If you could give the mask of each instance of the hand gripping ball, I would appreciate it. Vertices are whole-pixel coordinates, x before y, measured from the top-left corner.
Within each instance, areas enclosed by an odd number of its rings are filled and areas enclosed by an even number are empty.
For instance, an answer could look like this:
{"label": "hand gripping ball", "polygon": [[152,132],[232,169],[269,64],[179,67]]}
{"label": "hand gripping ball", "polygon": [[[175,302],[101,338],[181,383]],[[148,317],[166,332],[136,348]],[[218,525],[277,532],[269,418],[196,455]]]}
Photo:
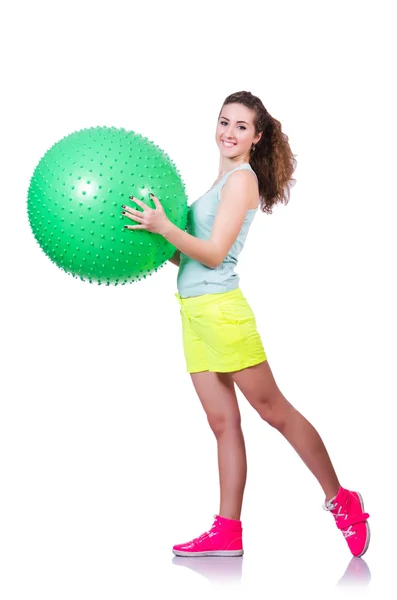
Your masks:
{"label": "hand gripping ball", "polygon": [[122,215],[122,205],[126,204],[140,210],[128,197],[133,196],[156,208],[148,193],[153,193],[160,201],[168,218],[178,227],[185,231],[188,209],[185,188],[179,172],[169,157],[155,144],[139,134],[122,129],[102,127],[96,127],[75,132],[62,139],[50,148],[37,165],[30,182],[27,205],[29,222],[36,240],[47,256],[59,267],[68,273],[85,281],[109,284],[124,284],[144,278],[156,271],[174,254],[176,249],[163,236],[144,230],[125,230],[124,225],[139,224]]}

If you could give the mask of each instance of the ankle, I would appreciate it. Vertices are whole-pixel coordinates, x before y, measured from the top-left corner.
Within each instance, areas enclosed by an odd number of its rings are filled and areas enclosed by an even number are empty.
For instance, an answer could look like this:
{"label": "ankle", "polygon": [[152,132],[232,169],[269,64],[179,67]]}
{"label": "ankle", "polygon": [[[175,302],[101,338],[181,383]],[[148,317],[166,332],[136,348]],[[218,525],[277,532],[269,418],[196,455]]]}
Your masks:
{"label": "ankle", "polygon": [[340,489],[340,485],[337,486],[332,488],[328,490],[328,493],[326,493],[325,501],[328,502],[326,501],[334,500],[336,497]]}
{"label": "ankle", "polygon": [[238,522],[242,522],[240,520],[240,513],[231,511],[219,511],[218,515],[217,516],[222,518],[222,519],[226,521],[230,521],[234,523]]}

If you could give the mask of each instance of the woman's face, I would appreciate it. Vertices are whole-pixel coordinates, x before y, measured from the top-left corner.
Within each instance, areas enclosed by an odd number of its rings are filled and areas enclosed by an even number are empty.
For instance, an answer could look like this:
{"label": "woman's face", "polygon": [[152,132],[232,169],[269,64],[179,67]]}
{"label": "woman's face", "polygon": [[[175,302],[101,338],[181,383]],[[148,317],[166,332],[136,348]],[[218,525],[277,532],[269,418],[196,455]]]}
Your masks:
{"label": "woman's face", "polygon": [[258,142],[262,134],[255,135],[254,119],[255,115],[254,111],[241,104],[235,103],[223,106],[218,121],[216,132],[216,140],[221,156],[229,158],[249,158],[250,152],[252,145]]}

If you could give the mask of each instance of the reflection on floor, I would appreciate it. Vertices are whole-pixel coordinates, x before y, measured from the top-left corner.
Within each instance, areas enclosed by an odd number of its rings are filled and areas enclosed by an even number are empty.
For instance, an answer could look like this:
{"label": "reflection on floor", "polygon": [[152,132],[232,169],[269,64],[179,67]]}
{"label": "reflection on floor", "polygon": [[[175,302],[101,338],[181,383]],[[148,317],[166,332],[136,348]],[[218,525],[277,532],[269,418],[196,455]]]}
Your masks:
{"label": "reflection on floor", "polygon": [[[186,567],[203,576],[212,584],[230,584],[237,585],[241,584],[242,574],[243,557],[179,557],[175,556],[172,560],[172,564]],[[337,582],[337,586],[363,587],[368,585],[371,579],[370,569],[364,559],[353,557],[350,561],[341,579]]]}

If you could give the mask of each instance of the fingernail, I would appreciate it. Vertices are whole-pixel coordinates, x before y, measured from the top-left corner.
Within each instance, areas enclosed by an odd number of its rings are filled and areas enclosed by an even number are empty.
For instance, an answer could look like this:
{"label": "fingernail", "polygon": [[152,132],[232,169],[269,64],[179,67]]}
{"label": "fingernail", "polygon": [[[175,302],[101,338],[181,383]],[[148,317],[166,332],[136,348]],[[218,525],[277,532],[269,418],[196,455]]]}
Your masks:
{"label": "fingernail", "polygon": [[124,205],[122,205],[122,208],[126,208],[126,206]]}
{"label": "fingernail", "polygon": [[124,228],[127,228],[129,226],[125,225]]}
{"label": "fingernail", "polygon": [[127,213],[123,212],[121,213],[124,215]]}

